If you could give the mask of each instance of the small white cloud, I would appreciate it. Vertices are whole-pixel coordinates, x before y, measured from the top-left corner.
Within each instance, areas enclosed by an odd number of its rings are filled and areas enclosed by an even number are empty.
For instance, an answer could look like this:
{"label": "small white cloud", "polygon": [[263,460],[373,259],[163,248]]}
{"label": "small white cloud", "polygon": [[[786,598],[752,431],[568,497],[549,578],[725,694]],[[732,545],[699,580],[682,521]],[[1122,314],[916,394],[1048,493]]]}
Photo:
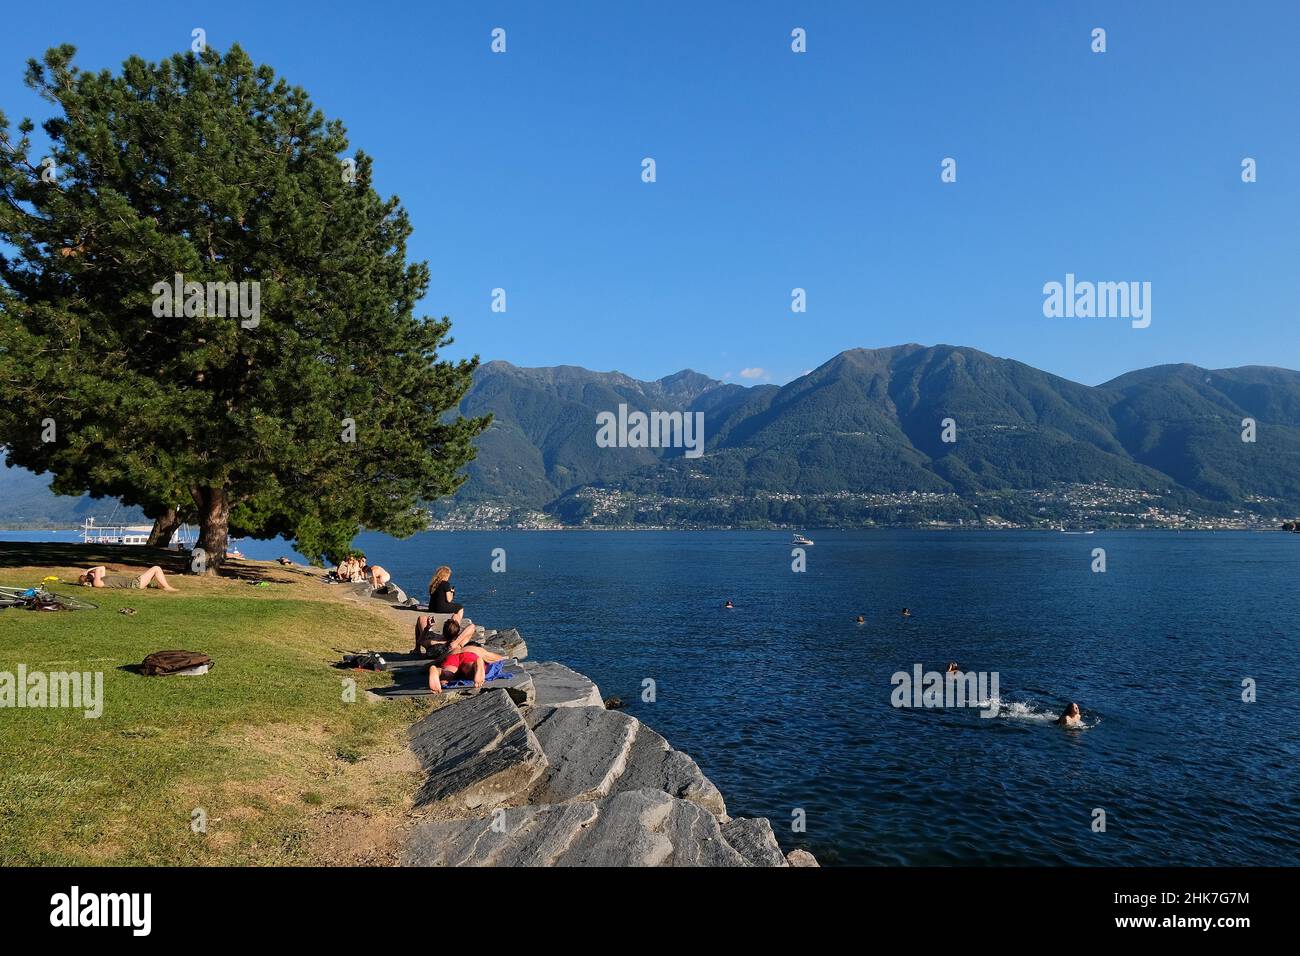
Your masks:
{"label": "small white cloud", "polygon": [[765,369],[757,367],[751,368],[744,368],[739,373],[741,377],[749,379],[755,379],[765,376],[767,373]]}

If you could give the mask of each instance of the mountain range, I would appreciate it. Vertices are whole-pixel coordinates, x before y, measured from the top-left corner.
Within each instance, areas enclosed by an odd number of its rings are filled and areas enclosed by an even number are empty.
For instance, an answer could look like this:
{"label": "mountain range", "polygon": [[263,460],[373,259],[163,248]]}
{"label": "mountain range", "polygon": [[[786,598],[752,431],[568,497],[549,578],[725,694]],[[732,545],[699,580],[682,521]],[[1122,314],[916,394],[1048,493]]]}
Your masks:
{"label": "mountain range", "polygon": [[[466,414],[494,414],[459,492],[433,509],[439,518],[467,523],[518,523],[529,515],[568,524],[856,525],[968,520],[1019,523],[1076,520],[1094,524],[1145,524],[1151,515],[1225,519],[1251,514],[1265,521],[1300,514],[1300,372],[1262,366],[1209,370],[1190,365],[1165,365],[1134,371],[1097,386],[1082,385],[1024,364],[964,347],[910,344],[880,349],[850,349],[784,386],[727,384],[688,369],[651,382],[576,367],[522,368],[497,360],[481,365],[459,409]],[[630,411],[703,413],[704,456],[689,459],[681,448],[599,447],[595,416],[622,406]],[[45,480],[13,469],[0,470],[0,524],[67,524],[87,513],[106,514],[102,502],[56,498],[44,490]]]}
{"label": "mountain range", "polygon": [[[588,523],[604,509],[608,523],[902,523],[939,518],[979,517],[971,506],[983,500],[1019,523],[1039,512],[1065,518],[1073,500],[1106,498],[1151,509],[1222,517],[1249,509],[1266,517],[1300,512],[1300,372],[1266,367],[1209,370],[1190,365],[1165,365],[1133,372],[1093,387],[967,347],[908,345],[848,350],[785,386],[726,384],[688,370],[651,382],[571,367],[527,369],[496,361],[483,364],[461,410],[495,415],[465,484],[444,514],[478,503],[546,511],[569,523]],[[596,413],[616,410],[620,403],[639,411],[703,412],[706,454],[697,460],[684,457],[680,449],[601,448],[594,442]],[[898,496],[920,497],[923,508],[909,504],[897,522]],[[1254,441],[1243,441],[1244,419],[1254,419]],[[1100,486],[1116,493],[1081,490],[1077,486]]]}

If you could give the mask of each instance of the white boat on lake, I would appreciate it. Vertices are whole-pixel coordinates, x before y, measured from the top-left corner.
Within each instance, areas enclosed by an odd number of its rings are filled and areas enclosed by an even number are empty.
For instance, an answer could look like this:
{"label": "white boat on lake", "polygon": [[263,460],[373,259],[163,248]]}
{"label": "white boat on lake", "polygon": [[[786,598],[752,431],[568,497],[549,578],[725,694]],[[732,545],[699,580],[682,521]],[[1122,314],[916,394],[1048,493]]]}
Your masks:
{"label": "white boat on lake", "polygon": [[[153,525],[97,525],[94,518],[87,518],[80,528],[82,542],[86,544],[102,544],[137,546],[143,546],[147,544]],[[194,530],[183,524],[171,537],[167,547],[187,549],[192,547],[194,539]]]}

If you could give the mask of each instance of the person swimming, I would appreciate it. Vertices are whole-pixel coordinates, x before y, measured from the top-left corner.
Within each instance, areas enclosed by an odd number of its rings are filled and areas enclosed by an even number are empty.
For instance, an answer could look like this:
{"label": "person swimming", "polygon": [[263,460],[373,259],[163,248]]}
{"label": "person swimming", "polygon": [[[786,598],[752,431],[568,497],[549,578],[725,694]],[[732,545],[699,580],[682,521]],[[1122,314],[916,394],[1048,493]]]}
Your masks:
{"label": "person swimming", "polygon": [[865,617],[862,615],[858,615],[856,619],[856,623],[860,625],[865,623]]}
{"label": "person swimming", "polygon": [[947,668],[946,673],[951,674],[956,674],[960,672],[957,662],[950,662]]}
{"label": "person swimming", "polygon": [[906,607],[904,607],[901,612],[901,617],[908,617],[912,616],[910,609]]}
{"label": "person swimming", "polygon": [[1056,725],[1064,727],[1080,727],[1082,722],[1081,711],[1077,703],[1071,702],[1065,709],[1063,713],[1055,720]]}
{"label": "person swimming", "polygon": [[734,609],[734,603],[729,599],[724,602],[723,609]]}

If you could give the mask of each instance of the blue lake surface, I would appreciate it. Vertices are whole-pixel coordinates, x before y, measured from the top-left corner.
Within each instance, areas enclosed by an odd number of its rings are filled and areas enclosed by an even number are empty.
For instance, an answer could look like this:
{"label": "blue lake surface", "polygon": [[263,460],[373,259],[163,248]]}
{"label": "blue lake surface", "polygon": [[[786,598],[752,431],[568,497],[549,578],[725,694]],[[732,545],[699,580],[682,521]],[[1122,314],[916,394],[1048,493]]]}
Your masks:
{"label": "blue lake surface", "polygon": [[[732,814],[769,816],[784,847],[806,846],[826,864],[1300,864],[1300,649],[1296,641],[1300,535],[1243,533],[1101,532],[1089,536],[1034,532],[820,531],[802,573],[792,572],[789,534],[734,532],[428,532],[403,541],[367,533],[356,543],[411,593],[422,596],[434,566],[447,563],[470,617],[490,627],[519,626],[534,657],[568,662],[694,759],[721,790]],[[983,718],[976,709],[903,709],[890,704],[895,672],[943,669],[947,662],[1000,675],[999,717]],[[1070,699],[1082,705],[1087,730],[1062,730],[1051,722]],[[288,553],[283,543],[244,541],[239,545],[250,558]],[[1092,572],[1093,548],[1105,548],[1107,572]],[[506,573],[490,570],[495,548],[506,549]],[[1242,702],[1244,678],[1257,682],[1257,702]],[[1106,832],[1093,832],[1095,809],[1106,811]],[[641,698],[645,680],[654,680],[654,702]],[[3,536],[48,539],[37,531]]]}

